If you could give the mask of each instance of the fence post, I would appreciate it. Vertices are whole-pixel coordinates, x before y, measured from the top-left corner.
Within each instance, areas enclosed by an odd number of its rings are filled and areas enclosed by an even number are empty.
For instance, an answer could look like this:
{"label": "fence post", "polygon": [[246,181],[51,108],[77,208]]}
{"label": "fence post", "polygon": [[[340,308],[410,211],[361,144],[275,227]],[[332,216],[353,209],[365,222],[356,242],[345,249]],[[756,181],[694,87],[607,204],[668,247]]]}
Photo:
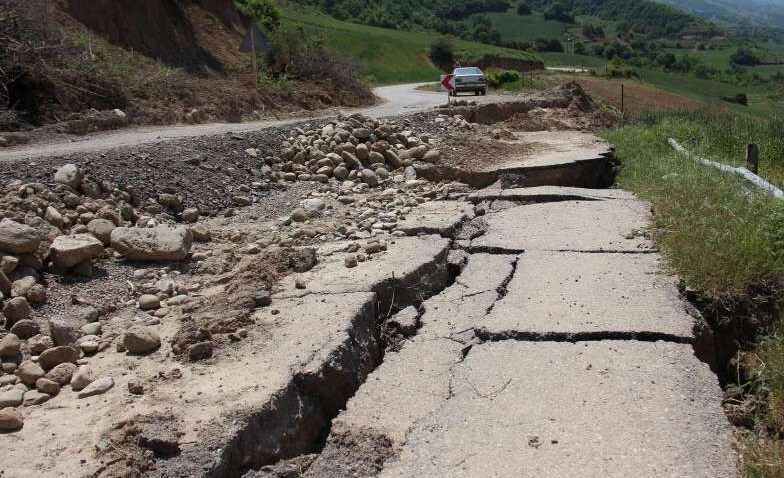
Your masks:
{"label": "fence post", "polygon": [[748,144],[746,151],[746,161],[747,169],[753,173],[758,175],[759,161],[758,163],[759,147],[755,144]]}
{"label": "fence post", "polygon": [[622,81],[621,84],[621,122],[623,126],[625,123],[625,104],[624,85]]}

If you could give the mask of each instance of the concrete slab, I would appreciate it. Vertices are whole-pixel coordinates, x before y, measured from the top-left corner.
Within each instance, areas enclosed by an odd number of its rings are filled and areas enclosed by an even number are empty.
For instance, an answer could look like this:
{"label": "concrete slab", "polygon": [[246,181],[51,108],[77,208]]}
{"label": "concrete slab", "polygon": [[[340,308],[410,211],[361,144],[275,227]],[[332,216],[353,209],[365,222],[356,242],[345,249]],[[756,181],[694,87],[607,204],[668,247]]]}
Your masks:
{"label": "concrete slab", "polygon": [[653,242],[643,236],[651,217],[650,206],[646,203],[635,201],[569,201],[552,203],[533,204],[510,208],[487,216],[489,227],[486,233],[472,241],[471,250],[475,252],[499,252],[514,253],[537,250],[559,250],[619,252],[643,252],[655,250]]}
{"label": "concrete slab", "polygon": [[602,139],[591,133],[579,131],[540,131],[536,132],[521,132],[515,133],[517,141],[529,147],[526,153],[486,166],[484,170],[498,170],[528,168],[549,168],[573,165],[583,161],[595,160],[608,154],[611,150],[610,145]]}
{"label": "concrete slab", "polygon": [[578,478],[590,477],[615,478],[737,478],[737,456],[732,447],[732,431],[720,407],[721,391],[711,371],[693,356],[690,345],[657,342],[532,343],[507,341],[475,346],[465,360],[454,368],[451,397],[442,407],[415,426],[398,457],[387,460],[381,478],[411,478],[440,476],[454,478]]}
{"label": "concrete slab", "polygon": [[554,186],[541,186],[537,187],[504,189],[483,189],[469,195],[468,200],[475,203],[486,201],[503,200],[521,202],[539,203],[578,200],[588,201],[593,200],[632,200],[637,199],[633,194],[623,190],[615,189],[596,189]]}
{"label": "concrete slab", "polygon": [[[319,253],[319,263],[308,272],[284,278],[278,285],[275,296],[280,298],[301,297],[312,294],[329,294],[353,292],[376,292],[382,307],[389,307],[393,299],[396,304],[419,303],[434,292],[441,290],[448,280],[446,260],[451,244],[450,240],[432,235],[431,236],[403,237],[390,242],[386,251],[371,255],[367,261],[360,263],[355,268],[347,268],[344,263],[345,257],[350,253],[344,251],[349,242],[338,246],[331,244],[325,254]],[[295,282],[297,279],[306,284],[306,289],[297,289]]]}
{"label": "concrete slab", "polygon": [[689,341],[694,340],[696,319],[688,314],[677,290],[675,279],[663,272],[660,256],[653,254],[596,254],[553,252],[533,252],[520,255],[516,272],[508,286],[506,295],[498,301],[481,326],[480,336],[513,337],[535,340],[554,338],[561,340],[583,340],[600,338],[665,337],[672,340]]}
{"label": "concrete slab", "polygon": [[406,217],[406,219],[398,223],[397,229],[411,236],[422,234],[433,234],[445,237],[451,237],[458,226],[474,217],[474,209],[472,203],[461,201],[434,201],[421,204],[413,209]]}

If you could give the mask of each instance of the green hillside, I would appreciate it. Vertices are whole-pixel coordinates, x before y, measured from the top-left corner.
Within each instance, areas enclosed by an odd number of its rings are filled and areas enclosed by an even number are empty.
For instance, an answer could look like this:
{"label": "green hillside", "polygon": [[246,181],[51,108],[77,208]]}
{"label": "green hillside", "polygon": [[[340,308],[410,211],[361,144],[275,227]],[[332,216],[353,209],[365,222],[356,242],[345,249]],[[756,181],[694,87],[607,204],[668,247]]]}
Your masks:
{"label": "green hillside", "polygon": [[[406,82],[431,81],[438,78],[440,71],[429,62],[428,51],[431,43],[442,36],[433,32],[413,32],[388,29],[341,21],[306,8],[296,8],[289,6],[283,10],[283,23],[287,26],[301,29],[320,38],[331,48],[348,56],[357,62],[367,80],[373,84],[389,84]],[[474,42],[455,40],[455,55],[465,63],[472,63],[484,57],[497,57],[530,62],[542,61],[535,53],[503,48]]]}

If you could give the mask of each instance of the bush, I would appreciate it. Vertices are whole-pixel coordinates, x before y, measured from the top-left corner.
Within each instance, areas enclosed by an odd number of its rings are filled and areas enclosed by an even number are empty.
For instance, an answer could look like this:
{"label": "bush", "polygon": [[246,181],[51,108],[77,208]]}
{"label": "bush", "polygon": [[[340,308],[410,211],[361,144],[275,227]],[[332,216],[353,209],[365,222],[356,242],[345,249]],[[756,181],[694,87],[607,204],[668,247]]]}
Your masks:
{"label": "bush", "polygon": [[505,84],[514,83],[519,81],[522,79],[522,75],[518,71],[510,70],[503,70],[495,72],[489,73],[486,75],[487,85],[493,88],[498,88]]}
{"label": "bush", "polygon": [[551,6],[544,12],[544,16],[545,20],[552,20],[557,21],[563,23],[567,23],[571,24],[575,23],[574,16],[568,12],[567,8],[561,3],[556,3]]}
{"label": "bush", "polygon": [[280,21],[281,17],[280,12],[273,0],[234,0],[238,9],[258,22],[258,24],[268,31],[275,31],[280,25]]}
{"label": "bush", "polygon": [[533,12],[532,11],[530,7],[527,3],[523,2],[518,6],[517,10],[517,14],[523,16],[529,15]]}
{"label": "bush", "polygon": [[434,41],[430,47],[429,56],[433,64],[443,71],[451,71],[455,61],[454,52],[454,45],[451,39],[446,37],[444,37]]}
{"label": "bush", "polygon": [[735,65],[752,66],[758,65],[762,62],[755,53],[751,49],[743,47],[739,47],[730,57],[730,62]]}
{"label": "bush", "polygon": [[607,76],[612,78],[639,79],[639,75],[634,69],[617,58],[616,58],[607,65]]}
{"label": "bush", "polygon": [[556,39],[551,39],[539,38],[534,41],[534,50],[542,52],[564,52],[564,47],[560,40]]}
{"label": "bush", "polygon": [[723,100],[732,103],[739,104],[744,106],[748,106],[748,99],[746,93],[739,93],[733,96],[727,96],[723,97]]}

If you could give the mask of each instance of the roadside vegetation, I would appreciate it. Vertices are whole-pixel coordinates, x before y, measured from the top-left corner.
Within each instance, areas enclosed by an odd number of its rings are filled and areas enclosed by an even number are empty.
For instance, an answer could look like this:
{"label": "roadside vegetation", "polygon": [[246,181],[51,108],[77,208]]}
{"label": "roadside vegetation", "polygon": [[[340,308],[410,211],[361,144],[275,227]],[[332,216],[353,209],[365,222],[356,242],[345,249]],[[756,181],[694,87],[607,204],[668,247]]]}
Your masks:
{"label": "roadside vegetation", "polygon": [[[750,304],[750,317],[731,317],[738,321],[761,322],[754,314],[754,304],[769,301],[781,306],[784,274],[784,203],[744,183],[740,178],[728,175],[678,155],[666,141],[673,137],[691,151],[718,161],[734,165],[742,165],[747,142],[760,145],[760,175],[781,187],[784,182],[784,138],[781,134],[784,120],[775,117],[764,120],[728,112],[712,111],[689,111],[641,114],[625,127],[605,132],[604,136],[617,147],[616,154],[624,162],[617,183],[652,203],[655,209],[652,233],[671,267],[702,300],[730,310],[738,303]],[[746,430],[740,433],[744,476],[748,478],[776,478],[784,476],[784,323],[775,312],[772,324],[757,323],[758,339],[740,344],[735,373],[727,387],[736,415],[732,421]]]}

